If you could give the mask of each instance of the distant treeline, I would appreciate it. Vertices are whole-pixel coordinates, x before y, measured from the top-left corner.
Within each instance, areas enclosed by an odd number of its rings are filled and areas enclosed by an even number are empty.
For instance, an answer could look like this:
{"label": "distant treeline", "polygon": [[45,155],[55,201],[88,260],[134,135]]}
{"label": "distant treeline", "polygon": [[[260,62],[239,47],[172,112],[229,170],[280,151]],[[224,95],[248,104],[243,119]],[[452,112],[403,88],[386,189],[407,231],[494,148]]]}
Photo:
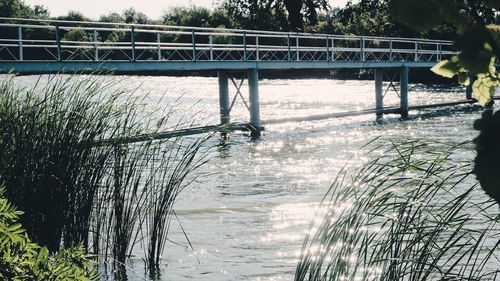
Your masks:
{"label": "distant treeline", "polygon": [[[283,31],[300,31],[314,33],[339,34],[349,34],[370,36],[415,37],[435,39],[452,40],[456,32],[455,27],[444,24],[426,32],[418,32],[392,20],[389,10],[389,0],[372,0],[350,1],[342,8],[333,8],[328,5],[328,0],[224,0],[216,7],[212,9],[194,6],[188,7],[175,7],[166,10],[160,19],[152,19],[143,13],[132,8],[126,9],[120,13],[116,12],[101,15],[97,21],[102,22],[141,24],[160,24],[178,26],[249,29]],[[45,7],[37,5],[32,7],[28,6],[21,0],[1,0],[0,5],[0,17],[51,19],[56,20],[79,21],[95,21],[76,11],[70,11],[66,16],[52,17],[49,10]],[[341,78],[367,78],[371,76],[371,72],[341,70],[333,73],[327,71],[313,72],[315,77],[333,76]],[[130,42],[130,32],[117,31],[100,31],[98,35],[101,42]],[[23,29],[23,39],[28,40],[33,39],[44,40],[48,38],[55,38],[54,29],[30,29]],[[68,41],[92,41],[92,34],[81,30],[61,31],[61,39]],[[481,0],[474,11],[487,23],[500,23],[500,16],[493,11],[482,6]],[[412,79],[422,81],[445,82],[440,78],[436,79],[428,70],[413,72]],[[25,59],[43,59],[48,55],[36,49],[25,49],[24,54]],[[0,38],[7,38],[16,39],[18,35],[16,28],[0,28]],[[137,34],[136,41],[153,42],[156,38],[148,38],[155,34]],[[181,42],[183,38],[167,35],[162,35],[162,41]],[[75,54],[64,52],[63,56],[75,56]],[[280,77],[294,74],[280,73]],[[17,52],[13,46],[11,52],[4,55]],[[150,54],[151,58],[156,55]]]}
{"label": "distant treeline", "polygon": [[[166,10],[161,19],[150,19],[143,13],[130,8],[120,13],[116,12],[101,15],[98,21],[103,22],[112,22],[146,24],[159,24],[202,27],[216,27],[284,31],[301,31],[317,33],[367,35],[378,36],[411,37],[421,37],[445,39],[451,39],[455,31],[453,26],[443,25],[425,33],[414,31],[392,20],[389,13],[388,4],[389,0],[373,0],[349,1],[344,8],[331,8],[326,0],[224,0],[214,10],[201,7],[177,7]],[[34,18],[79,21],[93,21],[79,12],[73,11],[64,16],[51,17],[49,10],[43,6],[30,7],[21,0],[1,0],[0,5],[0,17],[9,17]],[[487,23],[500,23],[500,18],[493,10],[477,6],[477,10]]]}

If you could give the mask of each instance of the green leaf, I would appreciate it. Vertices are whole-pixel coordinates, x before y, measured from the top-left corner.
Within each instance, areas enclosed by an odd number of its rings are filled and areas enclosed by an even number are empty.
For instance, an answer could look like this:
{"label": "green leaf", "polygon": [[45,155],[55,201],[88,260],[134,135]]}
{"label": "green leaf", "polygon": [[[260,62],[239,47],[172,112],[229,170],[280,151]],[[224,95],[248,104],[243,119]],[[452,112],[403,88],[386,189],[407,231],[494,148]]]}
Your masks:
{"label": "green leaf", "polygon": [[495,85],[494,81],[492,81],[490,77],[486,76],[478,76],[478,78],[473,84],[473,90],[474,98],[483,106],[490,102],[493,98],[495,91]]}
{"label": "green leaf", "polygon": [[461,68],[459,64],[453,62],[448,60],[443,60],[430,69],[435,73],[444,77],[451,78],[453,77],[460,72]]}
{"label": "green leaf", "polygon": [[495,77],[497,74],[496,68],[495,66],[496,58],[494,57],[492,57],[490,61],[489,70],[489,74],[493,77]]}
{"label": "green leaf", "polygon": [[46,262],[48,254],[48,249],[45,247],[41,247],[37,259],[38,262]]}

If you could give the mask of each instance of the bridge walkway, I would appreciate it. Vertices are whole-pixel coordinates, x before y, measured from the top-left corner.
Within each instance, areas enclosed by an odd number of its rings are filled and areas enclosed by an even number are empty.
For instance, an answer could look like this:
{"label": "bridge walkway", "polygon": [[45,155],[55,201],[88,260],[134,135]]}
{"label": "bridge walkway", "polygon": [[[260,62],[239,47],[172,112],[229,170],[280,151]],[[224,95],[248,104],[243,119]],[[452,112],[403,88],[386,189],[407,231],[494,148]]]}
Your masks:
{"label": "bridge walkway", "polygon": [[[60,21],[31,19],[0,18],[0,73],[14,72],[23,74],[42,73],[97,73],[108,72],[138,74],[171,71],[218,71],[221,126],[230,123],[230,114],[235,98],[229,99],[229,80],[234,72],[244,72],[249,85],[248,106],[250,114],[250,124],[257,136],[260,132],[259,70],[326,69],[373,69],[375,73],[375,87],[376,113],[379,118],[383,115],[383,81],[390,81],[390,87],[397,90],[401,100],[399,111],[402,116],[408,115],[408,77],[410,68],[430,68],[437,62],[457,54],[451,41],[416,38],[405,38],[283,32],[176,26],[114,23]],[[387,69],[399,70],[399,83],[392,83],[398,78],[387,76]],[[237,95],[243,96],[237,87]]]}

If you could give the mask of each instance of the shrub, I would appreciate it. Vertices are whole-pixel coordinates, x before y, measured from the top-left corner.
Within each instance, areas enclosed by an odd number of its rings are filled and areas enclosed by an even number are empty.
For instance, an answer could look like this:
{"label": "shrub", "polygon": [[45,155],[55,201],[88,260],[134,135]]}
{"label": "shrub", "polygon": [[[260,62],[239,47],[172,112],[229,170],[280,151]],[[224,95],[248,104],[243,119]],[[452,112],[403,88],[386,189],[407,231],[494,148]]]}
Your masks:
{"label": "shrub", "polygon": [[54,254],[49,254],[47,248],[39,246],[31,241],[19,222],[19,216],[23,214],[15,208],[4,196],[3,188],[0,192],[0,279],[5,280],[29,280],[33,281],[38,280],[42,281],[49,280],[59,281],[68,280],[97,280],[98,276],[93,268],[94,264],[92,257],[86,254],[82,246],[78,246],[62,250]]}

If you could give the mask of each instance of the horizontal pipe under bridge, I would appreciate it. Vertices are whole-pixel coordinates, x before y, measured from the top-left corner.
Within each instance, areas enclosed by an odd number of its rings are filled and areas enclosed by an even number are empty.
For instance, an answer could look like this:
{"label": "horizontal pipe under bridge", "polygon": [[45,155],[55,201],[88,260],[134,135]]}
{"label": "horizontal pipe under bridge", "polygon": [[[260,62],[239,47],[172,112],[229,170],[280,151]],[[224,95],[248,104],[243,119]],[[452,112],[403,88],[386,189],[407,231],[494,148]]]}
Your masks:
{"label": "horizontal pipe under bridge", "polygon": [[226,125],[213,125],[196,127],[167,131],[146,134],[142,134],[134,136],[128,137],[119,138],[103,140],[96,143],[98,145],[106,145],[127,144],[143,142],[147,141],[174,138],[193,135],[209,133],[214,132],[229,133],[235,131],[250,131],[254,130],[250,124],[228,124]]}
{"label": "horizontal pipe under bridge", "polygon": [[[116,139],[105,140],[99,143],[100,145],[113,144],[128,144],[154,140],[166,139],[214,132],[229,133],[235,131],[245,131],[250,132],[254,130],[254,129],[250,123],[243,123],[239,124],[214,125],[195,127],[183,129],[160,132],[148,134],[143,134],[135,136]],[[322,120],[349,117],[373,114],[377,112],[377,109],[366,109],[357,111],[345,112],[299,117],[276,119],[261,121],[261,125],[273,125],[294,122],[319,121]],[[430,108],[443,107],[465,104],[472,104],[476,102],[475,100],[466,100],[425,105],[410,106],[408,110],[418,110]],[[400,114],[400,108],[392,107],[387,107],[383,109],[383,114]],[[500,100],[500,97],[494,97],[494,100]],[[259,129],[264,130],[264,126]]]}
{"label": "horizontal pipe under bridge", "polygon": [[[306,116],[302,117],[296,117],[276,119],[261,121],[262,125],[270,125],[286,123],[291,122],[296,122],[317,121],[329,119],[349,117],[373,114],[377,113],[378,109],[367,109],[365,110],[354,111],[348,112],[342,112],[326,114]],[[464,104],[472,104],[478,101],[471,99],[463,99],[465,100],[424,105],[409,106],[407,110],[416,110],[427,109],[431,108],[452,106]],[[398,107],[384,107],[382,110],[383,114],[401,114],[401,109]],[[494,100],[499,100],[500,97],[494,97]]]}

